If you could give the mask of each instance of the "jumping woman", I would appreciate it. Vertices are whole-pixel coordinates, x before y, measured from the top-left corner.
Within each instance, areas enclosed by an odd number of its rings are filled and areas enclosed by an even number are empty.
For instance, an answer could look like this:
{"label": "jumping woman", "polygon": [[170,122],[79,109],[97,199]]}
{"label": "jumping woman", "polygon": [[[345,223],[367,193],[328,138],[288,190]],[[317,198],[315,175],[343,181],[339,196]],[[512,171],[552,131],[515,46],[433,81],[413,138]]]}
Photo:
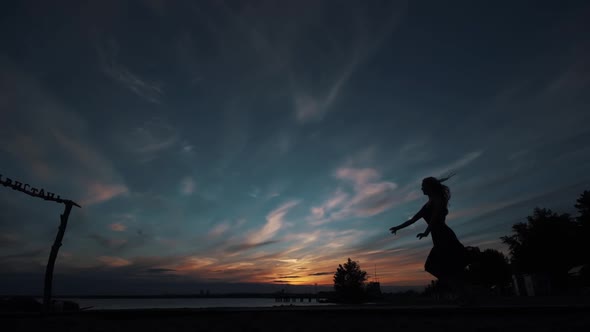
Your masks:
{"label": "jumping woman", "polygon": [[428,202],[409,220],[399,225],[390,228],[391,233],[394,234],[399,230],[411,225],[422,218],[426,221],[427,227],[425,231],[416,235],[420,239],[432,235],[433,246],[425,262],[425,270],[437,278],[440,283],[450,288],[456,292],[462,293],[464,284],[464,269],[468,262],[466,250],[450,227],[446,224],[445,219],[448,212],[448,203],[451,196],[449,187],[441,183],[449,179],[452,175],[441,179],[430,177],[423,179],[421,188],[424,194],[428,196]]}

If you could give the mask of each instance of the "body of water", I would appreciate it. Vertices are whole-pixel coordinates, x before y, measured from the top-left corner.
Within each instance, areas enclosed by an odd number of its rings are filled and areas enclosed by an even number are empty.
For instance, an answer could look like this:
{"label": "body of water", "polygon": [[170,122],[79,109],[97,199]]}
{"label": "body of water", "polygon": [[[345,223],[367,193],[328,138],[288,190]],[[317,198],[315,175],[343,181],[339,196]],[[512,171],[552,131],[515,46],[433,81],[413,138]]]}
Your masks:
{"label": "body of water", "polygon": [[314,298],[310,303],[306,297],[302,303],[300,300],[289,302],[277,302],[272,298],[142,298],[138,299],[132,298],[128,299],[122,298],[103,298],[99,299],[79,298],[68,298],[63,300],[73,301],[79,304],[81,308],[92,307],[88,310],[106,310],[129,309],[142,309],[159,308],[163,309],[178,308],[217,308],[240,307],[269,307],[285,305],[305,306],[332,305],[328,303],[317,303]]}

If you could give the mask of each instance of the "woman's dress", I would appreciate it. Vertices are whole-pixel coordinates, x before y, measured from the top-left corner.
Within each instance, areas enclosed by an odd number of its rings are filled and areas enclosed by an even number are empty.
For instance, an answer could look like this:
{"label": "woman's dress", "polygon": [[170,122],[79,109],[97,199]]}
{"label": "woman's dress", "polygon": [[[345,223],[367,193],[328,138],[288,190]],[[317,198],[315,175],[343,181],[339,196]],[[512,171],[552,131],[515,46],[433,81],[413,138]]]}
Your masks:
{"label": "woman's dress", "polygon": [[467,253],[465,248],[458,239],[456,235],[451,228],[446,225],[445,218],[448,212],[445,206],[444,210],[436,220],[432,220],[433,205],[429,202],[422,208],[422,216],[428,224],[433,243],[433,247],[430,252],[425,263],[425,270],[439,279],[439,280],[460,277],[464,269],[468,265]]}

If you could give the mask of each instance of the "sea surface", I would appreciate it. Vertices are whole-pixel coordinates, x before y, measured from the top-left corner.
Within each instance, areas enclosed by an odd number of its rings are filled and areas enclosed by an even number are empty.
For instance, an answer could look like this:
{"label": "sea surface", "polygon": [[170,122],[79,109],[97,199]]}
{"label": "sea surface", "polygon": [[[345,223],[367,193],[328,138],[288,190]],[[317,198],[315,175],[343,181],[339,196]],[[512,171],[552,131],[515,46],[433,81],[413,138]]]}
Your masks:
{"label": "sea surface", "polygon": [[333,305],[329,303],[319,303],[312,299],[310,303],[306,297],[302,303],[299,299],[289,302],[277,302],[272,298],[142,298],[138,299],[134,298],[113,298],[102,298],[98,299],[86,298],[68,298],[63,300],[73,301],[79,304],[81,308],[89,308],[86,310],[111,310],[124,309],[177,308],[217,308],[240,307],[262,307],[285,306],[293,305],[294,306],[310,306]]}

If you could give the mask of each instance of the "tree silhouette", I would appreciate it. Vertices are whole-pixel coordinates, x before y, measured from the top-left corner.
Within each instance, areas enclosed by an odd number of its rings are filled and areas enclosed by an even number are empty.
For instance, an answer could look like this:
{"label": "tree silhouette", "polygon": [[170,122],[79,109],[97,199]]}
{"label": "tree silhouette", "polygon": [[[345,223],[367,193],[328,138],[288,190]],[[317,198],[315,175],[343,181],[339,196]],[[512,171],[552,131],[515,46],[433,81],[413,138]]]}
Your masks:
{"label": "tree silhouette", "polygon": [[549,209],[535,208],[532,216],[528,216],[526,223],[522,222],[512,225],[513,235],[501,237],[502,241],[509,246],[511,261],[516,271],[522,273],[541,274],[550,278],[553,287],[558,287],[564,286],[568,270],[580,263],[579,240],[579,226],[569,214],[557,214]]}
{"label": "tree silhouette", "polygon": [[492,249],[487,249],[475,256],[468,268],[466,274],[468,281],[473,285],[481,286],[488,291],[492,291],[497,294],[502,294],[509,291],[511,280],[511,268],[507,258],[502,252]]}
{"label": "tree silhouette", "polygon": [[[582,241],[586,244],[585,249],[589,249],[587,250],[582,249],[586,254],[590,253],[590,246],[587,240],[590,235],[590,191],[584,191],[577,200],[575,206],[579,213],[576,219],[580,227],[580,231],[582,239]],[[588,254],[585,258],[585,263],[589,263]]]}
{"label": "tree silhouette", "polygon": [[580,227],[579,238],[579,246],[577,249],[580,254],[580,261],[584,266],[580,272],[583,284],[587,286],[590,285],[590,241],[588,241],[590,234],[590,191],[584,191],[577,200],[575,206],[579,213],[576,219]]}
{"label": "tree silhouette", "polygon": [[584,191],[577,200],[575,206],[579,213],[579,215],[577,219],[580,224],[582,224],[590,222],[590,191]]}
{"label": "tree silhouette", "polygon": [[364,285],[367,278],[367,273],[361,270],[360,265],[349,258],[347,262],[339,265],[334,276],[334,288],[338,296],[342,301],[349,302],[361,302],[364,298]]}

